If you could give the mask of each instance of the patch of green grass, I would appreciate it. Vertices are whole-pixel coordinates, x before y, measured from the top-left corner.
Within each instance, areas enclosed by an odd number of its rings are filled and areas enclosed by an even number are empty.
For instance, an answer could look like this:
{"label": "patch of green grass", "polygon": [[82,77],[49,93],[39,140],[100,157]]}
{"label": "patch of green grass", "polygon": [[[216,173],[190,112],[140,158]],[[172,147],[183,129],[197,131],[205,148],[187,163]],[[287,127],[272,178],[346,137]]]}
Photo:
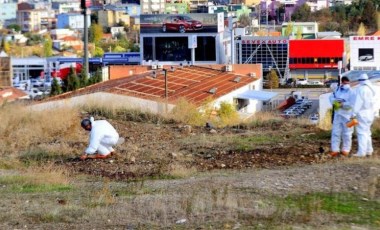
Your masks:
{"label": "patch of green grass", "polygon": [[306,215],[310,215],[322,211],[341,216],[342,217],[341,221],[343,222],[361,224],[365,224],[373,226],[380,227],[380,202],[376,201],[367,200],[358,195],[349,193],[335,193],[331,194],[319,193],[309,194],[301,196],[300,195],[294,196],[290,196],[281,201],[282,204],[289,208],[296,208]]}
{"label": "patch of green grass", "polygon": [[319,131],[311,133],[302,134],[297,136],[296,137],[297,140],[313,140],[311,141],[320,140],[329,140],[331,137],[331,131],[329,130],[319,130]]}
{"label": "patch of green grass", "polygon": [[41,150],[32,150],[24,153],[19,157],[19,160],[25,164],[26,165],[31,165],[34,163],[43,163],[49,161],[61,159],[63,156],[60,155],[52,152],[49,152]]}
{"label": "patch of green grass", "polygon": [[243,151],[247,151],[256,148],[258,144],[259,145],[267,144],[280,141],[280,137],[279,136],[267,135],[251,135],[253,136],[239,137],[235,137],[229,141],[230,148],[233,149]]}
{"label": "patch of green grass", "polygon": [[277,127],[281,126],[284,122],[282,119],[276,118],[272,118],[267,120],[259,119],[254,119],[246,125],[250,128],[267,127]]}
{"label": "patch of green grass", "polygon": [[4,176],[0,177],[0,185],[1,185],[5,186],[6,190],[11,192],[22,193],[46,192],[57,192],[68,191],[72,189],[73,187],[69,185],[55,184],[49,184],[39,183],[33,182],[31,178],[27,176],[17,175],[11,175],[7,176]]}

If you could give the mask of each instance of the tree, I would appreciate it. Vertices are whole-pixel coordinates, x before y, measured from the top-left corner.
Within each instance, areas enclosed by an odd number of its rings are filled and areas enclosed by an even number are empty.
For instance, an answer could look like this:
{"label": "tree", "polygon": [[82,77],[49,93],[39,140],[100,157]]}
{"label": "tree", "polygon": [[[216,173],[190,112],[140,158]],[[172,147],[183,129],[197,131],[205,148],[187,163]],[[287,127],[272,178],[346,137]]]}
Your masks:
{"label": "tree", "polygon": [[242,14],[241,16],[240,14],[239,21],[240,26],[245,27],[252,25],[251,24],[251,19],[248,14]]}
{"label": "tree", "polygon": [[302,32],[302,28],[300,25],[297,29],[296,39],[302,39],[303,37]]}
{"label": "tree", "polygon": [[103,36],[103,29],[101,25],[94,23],[92,24],[91,25],[89,31],[89,42],[92,42],[96,44],[100,42]]}
{"label": "tree", "polygon": [[284,34],[285,36],[289,36],[293,34],[293,23],[288,23],[285,29]]}
{"label": "tree", "polygon": [[279,86],[279,78],[276,71],[273,69],[267,74],[268,84],[269,88],[274,89],[274,88],[278,88]]}
{"label": "tree", "polygon": [[80,88],[80,82],[78,77],[76,73],[74,68],[72,67],[71,66],[70,72],[67,78],[67,86],[66,91],[73,91],[79,88]]}
{"label": "tree", "polygon": [[81,73],[79,75],[80,87],[85,87],[87,86],[89,82],[88,75],[87,75],[85,66],[83,66],[81,70]]}
{"label": "tree", "polygon": [[9,42],[6,41],[4,36],[1,42],[1,45],[0,50],[2,49],[4,52],[9,54],[10,50],[10,46]]}
{"label": "tree", "polygon": [[365,36],[366,34],[366,30],[367,30],[364,24],[362,23],[360,23],[357,33],[359,36]]}
{"label": "tree", "polygon": [[368,28],[372,29],[376,29],[377,25],[376,24],[376,17],[377,13],[373,1],[365,1],[362,15],[362,23],[363,23],[368,26]]}
{"label": "tree", "polygon": [[102,82],[102,72],[101,70],[97,70],[93,76],[89,78],[89,84],[94,84],[100,82]]}
{"label": "tree", "polygon": [[51,84],[51,89],[50,96],[53,96],[58,95],[62,93],[62,89],[61,86],[56,78],[53,78],[52,85]]}
{"label": "tree", "polygon": [[102,57],[104,54],[104,50],[100,47],[96,46],[95,49],[93,56],[96,57]]}
{"label": "tree", "polygon": [[53,45],[52,40],[50,36],[51,35],[46,35],[44,41],[43,45],[44,55],[45,57],[49,57],[53,56],[53,52],[52,47]]}
{"label": "tree", "polygon": [[21,31],[21,29],[20,25],[16,24],[11,24],[7,26],[7,28],[12,30],[12,29],[17,32]]}
{"label": "tree", "polygon": [[292,17],[292,21],[309,21],[310,19],[311,14],[311,10],[310,6],[309,6],[305,3],[297,8],[293,13],[291,17]]}
{"label": "tree", "polygon": [[113,51],[116,52],[126,52],[126,49],[120,46],[116,46]]}

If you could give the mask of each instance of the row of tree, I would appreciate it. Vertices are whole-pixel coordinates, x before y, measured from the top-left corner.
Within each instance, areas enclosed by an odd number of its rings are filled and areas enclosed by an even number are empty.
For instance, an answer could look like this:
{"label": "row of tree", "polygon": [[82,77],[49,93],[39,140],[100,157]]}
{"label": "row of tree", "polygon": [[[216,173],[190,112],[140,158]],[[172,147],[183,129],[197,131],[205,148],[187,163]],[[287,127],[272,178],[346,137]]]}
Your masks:
{"label": "row of tree", "polygon": [[377,9],[380,5],[380,0],[353,0],[351,5],[346,5],[342,4],[329,8],[325,8],[315,12],[311,12],[311,8],[306,4],[304,4],[297,8],[292,15],[292,21],[317,21],[320,27],[319,30],[322,31],[339,31],[344,36],[348,36],[357,32],[361,26],[361,25],[365,27],[367,32],[371,33],[379,29],[380,29],[380,15]]}
{"label": "row of tree", "polygon": [[61,86],[57,79],[55,77],[52,82],[50,95],[53,96],[58,95],[64,92],[74,91],[80,88],[82,88],[102,81],[102,75],[100,70],[96,71],[93,76],[89,78],[85,71],[85,68],[82,68],[81,72],[78,75],[73,67],[72,67],[68,76],[63,82],[64,84]]}

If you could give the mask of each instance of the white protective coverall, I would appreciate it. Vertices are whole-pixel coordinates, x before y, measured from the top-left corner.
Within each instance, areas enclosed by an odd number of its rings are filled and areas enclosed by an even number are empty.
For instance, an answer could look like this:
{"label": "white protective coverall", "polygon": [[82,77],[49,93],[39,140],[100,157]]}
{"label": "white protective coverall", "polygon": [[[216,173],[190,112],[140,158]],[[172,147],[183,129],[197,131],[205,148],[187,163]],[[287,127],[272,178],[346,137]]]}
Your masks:
{"label": "white protective coverall", "polygon": [[350,152],[352,144],[352,139],[353,127],[349,128],[345,125],[350,119],[352,115],[352,106],[354,95],[353,90],[347,85],[341,85],[331,94],[329,99],[332,104],[336,101],[339,101],[341,104],[341,108],[334,110],[334,114],[333,121],[331,137],[331,152],[340,152],[340,146],[342,140],[342,151],[346,152]]}
{"label": "white protective coverall", "polygon": [[112,125],[107,121],[105,120],[100,120],[94,121],[92,117],[91,120],[91,124],[92,128],[90,134],[90,141],[89,145],[85,151],[86,154],[94,154],[97,152],[102,155],[107,155],[114,151],[115,150],[111,147],[114,146],[118,142],[119,136],[119,135]]}
{"label": "white protective coverall", "polygon": [[362,74],[359,78],[360,85],[356,90],[355,94],[355,98],[353,106],[353,116],[357,116],[358,124],[356,128],[358,143],[358,150],[356,156],[361,156],[372,155],[373,151],[372,143],[371,130],[371,126],[374,120],[375,114],[374,108],[376,92],[372,84],[368,79],[368,77],[366,74]]}

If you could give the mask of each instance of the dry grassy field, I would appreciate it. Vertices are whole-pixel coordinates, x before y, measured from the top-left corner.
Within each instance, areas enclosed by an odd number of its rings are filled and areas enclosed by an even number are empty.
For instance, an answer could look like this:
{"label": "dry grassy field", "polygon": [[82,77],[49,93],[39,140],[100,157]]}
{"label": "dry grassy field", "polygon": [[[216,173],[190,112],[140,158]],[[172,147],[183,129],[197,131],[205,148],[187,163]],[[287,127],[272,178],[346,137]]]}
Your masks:
{"label": "dry grassy field", "polygon": [[[163,117],[129,109],[116,109],[104,105],[36,111],[25,105],[3,105],[0,109],[0,193],[2,197],[0,204],[0,229],[380,229],[380,161],[378,155],[380,131],[380,120],[376,121],[373,127],[373,136],[376,155],[371,158],[359,159],[341,157],[333,159],[328,157],[330,132],[327,123],[320,127],[314,126],[301,119],[284,120],[270,113],[259,114],[250,120],[241,121],[225,119],[212,120],[213,128],[204,128],[205,121],[209,120],[194,112],[194,108],[184,103],[178,110]],[[82,118],[93,115],[97,119],[108,119],[126,140],[117,150],[116,155],[106,160],[79,160],[78,156],[83,152],[87,144],[88,135],[79,125]],[[354,150],[358,147],[354,136]]]}

